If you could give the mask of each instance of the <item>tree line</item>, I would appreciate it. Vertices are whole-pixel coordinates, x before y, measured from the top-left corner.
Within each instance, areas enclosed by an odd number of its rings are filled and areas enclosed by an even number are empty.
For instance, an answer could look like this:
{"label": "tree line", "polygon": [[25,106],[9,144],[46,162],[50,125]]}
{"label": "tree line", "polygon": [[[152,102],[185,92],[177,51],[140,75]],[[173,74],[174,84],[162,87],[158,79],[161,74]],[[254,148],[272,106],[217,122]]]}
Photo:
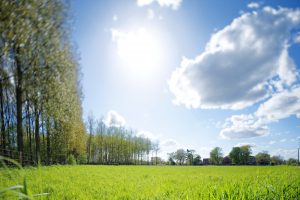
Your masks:
{"label": "tree line", "polygon": [[148,138],[143,137],[138,135],[136,131],[119,126],[111,126],[104,123],[103,119],[95,120],[93,116],[89,115],[87,123],[87,127],[89,134],[87,144],[87,156],[86,161],[87,163],[102,164],[157,164],[150,160],[154,153],[157,158],[158,143],[152,141]]}
{"label": "tree line", "polygon": [[0,135],[1,155],[12,157],[22,162],[38,163],[41,161],[45,163],[63,163],[69,154],[80,155],[86,154],[86,133],[82,119],[80,75],[80,71],[75,50],[70,39],[70,19],[68,11],[68,4],[62,0],[32,0],[28,1],[10,0],[8,1],[0,1],[0,97]]}
{"label": "tree line", "polygon": [[222,148],[218,147],[213,148],[210,152],[210,157],[201,159],[201,155],[197,154],[195,150],[189,150],[179,149],[176,151],[168,154],[169,158],[167,163],[171,165],[177,165],[175,164],[182,165],[278,165],[282,164],[297,165],[297,160],[292,158],[285,160],[279,155],[275,155],[271,156],[267,151],[260,152],[253,156],[252,154],[252,150],[250,145],[245,145],[238,147],[233,147],[228,156],[223,156]]}
{"label": "tree line", "polygon": [[101,164],[150,164],[150,154],[158,153],[158,144],[152,142],[146,138],[137,136],[136,131],[119,127],[108,126],[101,120],[95,120],[89,117],[86,127],[82,119],[82,110],[81,106],[82,94],[80,80],[81,75],[77,55],[70,38],[70,31],[71,20],[67,1],[61,0],[36,0],[24,1],[12,0],[10,1],[0,1],[0,109],[0,154],[15,159],[24,164],[36,164],[41,163],[45,164],[73,162]]}

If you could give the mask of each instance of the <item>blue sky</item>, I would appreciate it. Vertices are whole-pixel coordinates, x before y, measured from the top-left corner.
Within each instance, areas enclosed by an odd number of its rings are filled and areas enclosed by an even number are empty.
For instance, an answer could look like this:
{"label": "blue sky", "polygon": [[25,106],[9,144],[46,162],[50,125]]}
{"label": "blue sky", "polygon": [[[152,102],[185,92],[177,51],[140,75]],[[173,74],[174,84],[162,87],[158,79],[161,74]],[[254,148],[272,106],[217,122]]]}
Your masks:
{"label": "blue sky", "polygon": [[91,111],[96,118],[113,119],[122,125],[133,128],[142,134],[160,142],[161,150],[160,155],[165,158],[167,153],[180,148],[193,148],[203,157],[207,157],[214,146],[222,146],[225,156],[234,145],[252,144],[254,154],[265,149],[274,155],[280,154],[285,157],[296,157],[297,139],[300,135],[300,78],[299,74],[300,58],[300,1],[208,1],[186,0],[163,0],[81,1],[77,0],[72,3],[72,14],[75,20],[73,34],[73,38],[78,47],[83,75],[82,79],[84,98],[83,105],[84,119]]}

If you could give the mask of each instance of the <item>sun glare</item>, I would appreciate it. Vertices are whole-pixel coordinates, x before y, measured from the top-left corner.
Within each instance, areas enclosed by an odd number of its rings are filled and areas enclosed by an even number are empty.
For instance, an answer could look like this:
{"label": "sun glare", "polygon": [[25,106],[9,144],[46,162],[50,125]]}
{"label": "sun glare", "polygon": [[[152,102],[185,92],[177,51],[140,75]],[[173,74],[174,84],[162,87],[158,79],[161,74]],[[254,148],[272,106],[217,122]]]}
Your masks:
{"label": "sun glare", "polygon": [[113,36],[113,40],[117,45],[117,50],[118,54],[122,61],[128,68],[130,70],[138,74],[145,73],[147,74],[155,72],[161,64],[162,60],[162,46],[159,41],[159,37],[145,29],[138,29],[137,31],[123,32],[116,30],[112,30]]}

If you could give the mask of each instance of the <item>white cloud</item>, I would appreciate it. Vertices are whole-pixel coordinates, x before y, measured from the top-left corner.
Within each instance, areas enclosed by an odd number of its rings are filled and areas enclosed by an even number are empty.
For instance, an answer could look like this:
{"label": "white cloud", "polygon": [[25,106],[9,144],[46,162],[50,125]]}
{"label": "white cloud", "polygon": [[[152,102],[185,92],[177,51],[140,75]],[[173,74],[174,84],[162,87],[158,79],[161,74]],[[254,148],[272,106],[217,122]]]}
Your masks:
{"label": "white cloud", "polygon": [[121,127],[125,126],[126,123],[124,118],[119,114],[115,111],[112,110],[108,112],[106,117],[103,121],[107,126],[112,127]]}
{"label": "white cloud", "polygon": [[295,149],[278,149],[269,153],[271,153],[271,155],[279,155],[283,157],[285,159],[293,158],[297,158],[297,150]]}
{"label": "white cloud", "polygon": [[152,10],[154,9],[148,9],[147,12],[147,18],[150,20],[154,19],[155,15],[154,11]]}
{"label": "white cloud", "polygon": [[294,37],[294,42],[296,43],[300,43],[300,33],[296,33],[298,34]]}
{"label": "white cloud", "polygon": [[210,151],[214,148],[212,147],[202,147],[197,149],[196,148],[196,152],[203,158],[209,158],[210,155]]}
{"label": "white cloud", "polygon": [[284,142],[288,141],[284,138],[285,139],[281,139],[280,142]]}
{"label": "white cloud", "polygon": [[247,7],[254,9],[256,9],[260,7],[260,3],[256,2],[252,2],[248,4]]}
{"label": "white cloud", "polygon": [[172,139],[169,139],[164,141],[160,144],[163,146],[169,146],[167,147],[174,146],[178,146],[178,145],[177,141],[176,141]]}
{"label": "white cloud", "polygon": [[158,139],[158,137],[154,134],[152,132],[146,131],[140,131],[135,134],[139,137],[147,138],[153,141],[159,140]]}
{"label": "white cloud", "polygon": [[273,140],[268,143],[271,145],[276,143],[277,142]]}
{"label": "white cloud", "polygon": [[234,139],[249,138],[254,137],[267,135],[269,134],[269,130],[267,126],[257,127],[253,126],[237,127],[232,126],[221,130],[220,135],[224,138],[230,139]]}
{"label": "white cloud", "polygon": [[266,124],[269,123],[278,121],[278,120],[286,118],[292,115],[296,115],[299,119],[300,117],[300,86],[293,88],[289,91],[286,90],[282,92],[275,94],[267,101],[260,105],[258,109],[255,114],[258,118],[261,121]]}
{"label": "white cloud", "polygon": [[234,146],[237,147],[245,146],[248,145],[246,146],[256,147],[256,144],[254,143],[250,143],[244,142],[246,143],[239,143]]}
{"label": "white cloud", "polygon": [[[267,125],[271,123],[279,121],[281,119],[287,118],[294,115],[300,119],[300,86],[293,88],[289,90],[285,90],[279,93],[274,94],[270,99],[261,104],[257,110],[254,114],[244,115],[235,115],[227,119],[225,123],[225,127],[221,130],[220,135],[226,138],[232,139],[237,138],[246,138],[267,135],[269,132]],[[270,144],[276,143],[271,141]]]}
{"label": "white cloud", "polygon": [[113,21],[118,21],[118,16],[116,15],[113,16]]}
{"label": "white cloud", "polygon": [[[174,71],[169,81],[169,85],[170,91],[175,95],[174,104],[182,104],[190,108],[204,108],[241,109],[266,99],[274,93],[292,85],[296,79],[296,68],[292,59],[288,53],[288,42],[292,36],[292,30],[299,28],[300,22],[300,9],[277,8],[265,7],[252,12],[245,13],[233,20],[231,24],[213,34],[208,42],[204,51],[194,59],[189,59],[183,58],[181,66]],[[248,127],[248,130],[238,130],[248,135],[252,135],[253,129],[263,135],[267,130],[256,127]]]}
{"label": "white cloud", "polygon": [[159,4],[159,6],[164,7],[170,7],[175,10],[179,8],[181,4],[182,0],[137,0],[137,5],[141,7],[150,5],[151,4],[155,2]]}
{"label": "white cloud", "polygon": [[263,125],[261,125],[259,121],[257,121],[255,117],[251,114],[247,115],[234,115],[229,118],[226,120],[227,122],[224,128],[220,131],[220,135],[224,138],[231,139],[248,138],[266,135],[269,134],[269,130],[267,126]]}

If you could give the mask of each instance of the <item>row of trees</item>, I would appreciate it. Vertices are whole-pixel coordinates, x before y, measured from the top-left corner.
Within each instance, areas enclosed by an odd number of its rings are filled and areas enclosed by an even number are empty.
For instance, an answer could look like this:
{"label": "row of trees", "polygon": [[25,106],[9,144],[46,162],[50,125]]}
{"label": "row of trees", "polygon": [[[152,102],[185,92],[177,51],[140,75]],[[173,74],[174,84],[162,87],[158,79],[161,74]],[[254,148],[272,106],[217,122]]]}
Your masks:
{"label": "row of trees", "polygon": [[[89,133],[87,144],[87,163],[102,164],[150,164],[150,156],[153,158],[153,154],[155,154],[157,158],[157,153],[159,149],[158,144],[153,142],[149,139],[141,136],[138,136],[137,132],[125,128],[120,126],[111,126],[104,123],[102,119],[96,120],[91,116],[89,116],[87,126]],[[151,164],[157,164],[157,159],[154,160],[152,158]]]}
{"label": "row of trees", "polygon": [[43,161],[49,164],[53,162],[64,162],[69,154],[80,155],[85,154],[86,140],[86,134],[82,118],[80,76],[80,71],[70,39],[69,28],[68,5],[62,0],[34,0],[28,1],[10,0],[8,1],[0,1],[0,113],[0,134],[1,154],[19,159],[20,163],[25,161],[37,163]]}
{"label": "row of trees", "polygon": [[175,165],[176,163],[180,165],[186,164],[189,165],[198,165],[202,164],[201,156],[198,154],[196,154],[196,151],[192,149],[187,149],[186,151],[183,149],[179,149],[176,151],[168,154],[168,157],[169,155],[168,163],[172,165]]}
{"label": "row of trees", "polygon": [[209,164],[220,165],[220,164],[227,165],[257,165],[255,164],[262,165],[267,165],[272,164],[274,165],[283,164],[284,160],[281,156],[272,156],[272,157],[265,151],[259,153],[254,156],[250,155],[252,154],[251,146],[249,145],[242,145],[244,146],[237,147],[233,147],[228,156],[223,157],[223,153],[221,148],[219,147],[215,147],[210,153],[210,155]]}
{"label": "row of trees", "polygon": [[285,164],[296,165],[297,161],[294,159],[290,159],[286,161],[280,156],[276,155],[272,156],[265,151],[259,153],[252,157],[252,151],[250,145],[245,145],[238,147],[233,147],[228,156],[223,157],[223,152],[221,148],[217,147],[213,148],[210,152],[210,158],[205,158],[201,161],[201,156],[194,151],[196,150],[191,150],[187,149],[186,151],[183,149],[178,149],[177,151],[167,154],[169,155],[168,164],[175,165],[175,164],[182,165],[199,165],[203,164],[205,165],[209,164],[214,165],[276,165]]}

